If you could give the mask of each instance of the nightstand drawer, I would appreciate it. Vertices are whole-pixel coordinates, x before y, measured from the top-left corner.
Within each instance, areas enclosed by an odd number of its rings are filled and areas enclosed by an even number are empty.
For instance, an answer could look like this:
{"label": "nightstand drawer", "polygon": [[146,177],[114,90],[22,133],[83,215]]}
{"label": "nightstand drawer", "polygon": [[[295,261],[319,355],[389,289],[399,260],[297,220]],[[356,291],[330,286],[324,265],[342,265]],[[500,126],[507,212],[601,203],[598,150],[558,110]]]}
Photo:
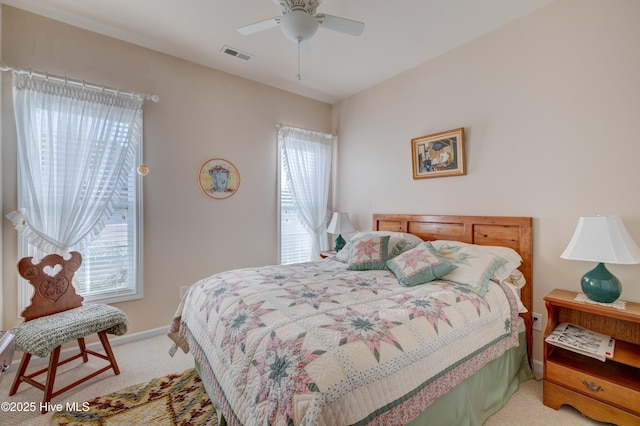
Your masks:
{"label": "nightstand drawer", "polygon": [[592,375],[585,371],[579,371],[551,361],[547,361],[546,368],[546,379],[574,390],[587,396],[594,398],[616,405],[625,409],[636,413],[640,413],[638,403],[640,400],[640,389],[635,389],[621,385],[600,377]]}

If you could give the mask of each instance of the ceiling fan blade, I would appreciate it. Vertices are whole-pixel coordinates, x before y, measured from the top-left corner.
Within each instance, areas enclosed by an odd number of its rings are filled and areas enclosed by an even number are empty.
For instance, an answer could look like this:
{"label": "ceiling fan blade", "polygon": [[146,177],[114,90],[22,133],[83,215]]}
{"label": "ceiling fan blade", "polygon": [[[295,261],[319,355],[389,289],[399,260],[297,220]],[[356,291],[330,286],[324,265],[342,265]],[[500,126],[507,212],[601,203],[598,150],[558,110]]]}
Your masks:
{"label": "ceiling fan blade", "polygon": [[238,28],[238,33],[245,35],[250,35],[255,33],[261,31],[275,27],[279,25],[280,21],[280,17],[275,17],[266,20],[251,24]]}
{"label": "ceiling fan blade", "polygon": [[365,24],[361,22],[339,17],[325,14],[317,14],[314,16],[318,19],[319,26],[332,30],[352,35],[358,36],[364,31]]}

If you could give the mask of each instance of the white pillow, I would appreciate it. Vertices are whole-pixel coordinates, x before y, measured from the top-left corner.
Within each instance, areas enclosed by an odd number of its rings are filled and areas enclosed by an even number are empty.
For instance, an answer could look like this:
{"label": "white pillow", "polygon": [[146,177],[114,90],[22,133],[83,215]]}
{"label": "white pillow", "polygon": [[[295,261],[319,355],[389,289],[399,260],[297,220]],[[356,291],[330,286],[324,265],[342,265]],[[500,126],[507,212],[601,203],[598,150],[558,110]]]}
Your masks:
{"label": "white pillow", "polygon": [[511,274],[519,268],[522,263],[522,258],[516,251],[508,247],[494,246],[486,246],[478,245],[483,249],[485,249],[505,259],[506,263],[499,267],[494,273],[492,279],[499,282],[509,278]]}
{"label": "white pillow", "polygon": [[433,246],[450,262],[457,266],[453,271],[441,277],[441,279],[465,286],[477,294],[482,297],[486,294],[489,282],[498,268],[507,262],[507,260],[479,245],[469,244],[457,241],[436,240],[431,242]]}
{"label": "white pillow", "polygon": [[494,281],[501,282],[509,278],[513,272],[519,268],[522,263],[522,258],[516,251],[508,247],[483,245],[470,244],[457,241],[438,240],[432,242],[437,249],[440,244],[450,243],[448,244],[473,246],[479,251],[484,251],[503,258],[506,261],[495,270],[491,278]]}
{"label": "white pillow", "polygon": [[517,303],[519,313],[524,313],[528,312],[528,310],[524,305],[521,300],[520,295],[520,289],[515,286],[508,283],[506,285],[512,292],[513,293]]}
{"label": "white pillow", "polygon": [[499,282],[509,285],[513,286],[519,289],[523,288],[526,284],[526,280],[523,274],[520,270],[516,269],[505,279]]}

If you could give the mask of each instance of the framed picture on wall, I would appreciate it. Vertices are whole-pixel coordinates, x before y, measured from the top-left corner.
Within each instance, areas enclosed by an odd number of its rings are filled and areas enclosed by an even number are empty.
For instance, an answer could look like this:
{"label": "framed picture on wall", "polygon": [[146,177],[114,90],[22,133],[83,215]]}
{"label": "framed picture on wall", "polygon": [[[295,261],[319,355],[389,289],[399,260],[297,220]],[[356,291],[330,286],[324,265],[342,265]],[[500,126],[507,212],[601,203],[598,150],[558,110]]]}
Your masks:
{"label": "framed picture on wall", "polygon": [[435,134],[415,138],[411,140],[413,171],[413,178],[416,179],[451,176],[461,175],[465,175],[464,140],[464,128],[461,128]]}
{"label": "framed picture on wall", "polygon": [[214,158],[204,163],[198,174],[198,181],[203,192],[208,196],[215,199],[225,199],[230,197],[235,194],[239,187],[240,183],[240,175],[234,164],[224,159],[218,158]]}

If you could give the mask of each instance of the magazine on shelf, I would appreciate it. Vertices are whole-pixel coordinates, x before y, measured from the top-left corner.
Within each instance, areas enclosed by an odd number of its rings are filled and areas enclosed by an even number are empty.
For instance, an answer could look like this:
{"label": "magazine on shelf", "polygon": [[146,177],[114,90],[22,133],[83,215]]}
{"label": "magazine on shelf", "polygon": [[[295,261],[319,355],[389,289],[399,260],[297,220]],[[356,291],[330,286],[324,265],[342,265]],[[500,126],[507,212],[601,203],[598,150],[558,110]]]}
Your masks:
{"label": "magazine on shelf", "polygon": [[603,361],[614,356],[615,341],[610,336],[603,334],[568,323],[562,322],[544,339],[547,343],[591,357]]}

